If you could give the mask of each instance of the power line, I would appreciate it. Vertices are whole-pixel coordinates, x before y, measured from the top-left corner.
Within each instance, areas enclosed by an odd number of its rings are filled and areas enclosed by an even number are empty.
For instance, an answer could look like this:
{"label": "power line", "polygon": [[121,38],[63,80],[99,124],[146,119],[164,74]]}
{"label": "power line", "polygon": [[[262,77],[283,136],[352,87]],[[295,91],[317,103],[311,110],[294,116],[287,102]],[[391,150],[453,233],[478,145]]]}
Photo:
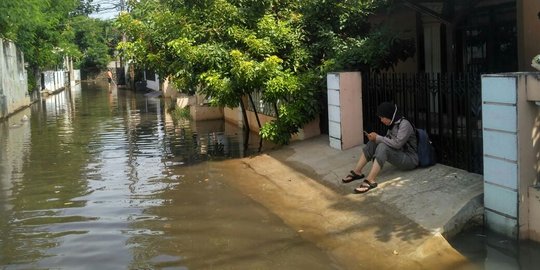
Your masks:
{"label": "power line", "polygon": [[91,13],[91,17],[103,19],[111,19],[115,17],[122,11],[126,9],[125,6],[125,0],[94,0],[90,3],[97,11],[92,14]]}
{"label": "power line", "polygon": [[97,14],[105,13],[109,13],[115,11],[119,12],[125,10],[125,1],[123,0],[95,0],[90,4],[93,6],[97,8],[98,9]]}

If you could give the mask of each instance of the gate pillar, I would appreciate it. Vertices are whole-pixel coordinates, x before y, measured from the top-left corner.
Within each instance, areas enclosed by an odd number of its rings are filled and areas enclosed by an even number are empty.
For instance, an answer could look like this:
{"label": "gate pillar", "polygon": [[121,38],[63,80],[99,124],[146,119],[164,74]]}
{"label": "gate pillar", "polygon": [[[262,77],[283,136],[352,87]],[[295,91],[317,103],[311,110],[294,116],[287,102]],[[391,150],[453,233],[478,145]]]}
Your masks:
{"label": "gate pillar", "polygon": [[343,150],[357,146],[363,143],[363,129],[361,72],[341,72],[339,73],[327,73],[328,106],[329,134],[330,146],[333,148]]}

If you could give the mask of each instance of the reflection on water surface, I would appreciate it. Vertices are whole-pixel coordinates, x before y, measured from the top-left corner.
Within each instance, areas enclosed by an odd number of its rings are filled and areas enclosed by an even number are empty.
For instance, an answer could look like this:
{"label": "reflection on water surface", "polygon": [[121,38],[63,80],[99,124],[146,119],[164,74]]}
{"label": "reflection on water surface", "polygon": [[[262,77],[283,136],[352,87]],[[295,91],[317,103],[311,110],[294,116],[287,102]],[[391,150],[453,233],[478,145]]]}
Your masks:
{"label": "reflection on water surface", "polygon": [[[248,139],[237,128],[219,121],[203,122],[175,121],[168,112],[170,103],[165,99],[147,98],[143,94],[117,88],[110,93],[100,84],[84,84],[47,98],[0,124],[0,268],[5,269],[333,269],[337,267],[326,253],[303,239],[274,215],[258,204],[216,179],[220,171],[212,167],[208,160],[246,156],[259,151],[259,138],[251,133]],[[28,121],[21,120],[24,113],[30,117]]]}
{"label": "reflection on water surface", "polygon": [[450,241],[453,247],[469,259],[480,269],[531,270],[540,269],[540,243],[536,243],[531,241],[524,241],[520,242],[511,240],[506,237],[499,235],[481,227],[475,227],[462,232]]}

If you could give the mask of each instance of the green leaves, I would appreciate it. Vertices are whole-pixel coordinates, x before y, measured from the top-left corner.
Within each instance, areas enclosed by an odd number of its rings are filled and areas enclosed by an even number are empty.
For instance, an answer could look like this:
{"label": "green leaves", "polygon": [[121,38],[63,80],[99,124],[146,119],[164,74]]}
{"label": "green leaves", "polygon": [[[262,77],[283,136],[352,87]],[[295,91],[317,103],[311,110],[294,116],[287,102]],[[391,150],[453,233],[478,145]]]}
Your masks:
{"label": "green leaves", "polygon": [[[75,65],[80,66],[105,67],[109,60],[109,56],[112,52],[110,45],[115,46],[113,31],[108,23],[89,18],[88,14],[95,10],[90,0],[9,0],[0,2],[0,37],[7,38],[14,41],[18,48],[24,53],[25,59],[30,65],[29,80],[34,81],[39,78],[31,78],[35,73],[39,74],[39,70],[60,66],[64,56],[69,56],[76,60]],[[36,84],[28,84],[33,86]]]}
{"label": "green leaves", "polygon": [[84,16],[73,17],[70,23],[74,37],[72,41],[79,49],[81,54],[76,60],[76,65],[83,69],[104,69],[110,60],[112,52],[111,50],[118,41],[119,37],[119,33],[115,32],[110,22],[91,18]]}
{"label": "green leaves", "polygon": [[139,64],[154,69],[162,76],[169,76],[182,92],[191,93],[195,91],[210,97],[213,105],[220,106],[236,107],[247,94],[260,92],[263,100],[278,107],[278,116],[276,120],[266,124],[261,130],[261,137],[285,144],[296,131],[318,115],[321,103],[327,102],[320,99],[321,93],[326,91],[325,76],[328,71],[345,70],[380,69],[389,67],[411,54],[409,43],[397,39],[394,35],[373,28],[367,18],[378,9],[387,7],[389,0],[313,0],[307,1],[283,0],[141,0],[131,2],[131,13],[121,15],[116,24],[128,34],[128,40],[118,46],[124,55]]}
{"label": "green leaves", "polygon": [[201,74],[201,80],[204,86],[204,90],[200,91],[211,97],[211,103],[216,106],[224,106],[232,108],[239,106],[238,92],[237,94],[230,79],[217,72],[211,71],[205,73]]}
{"label": "green leaves", "polygon": [[382,26],[373,26],[369,20],[369,16],[388,8],[392,1],[356,0],[341,1],[315,0],[311,5],[303,7],[305,18],[304,22],[309,39],[313,44],[310,51],[318,63],[322,65],[324,71],[342,71],[361,70],[366,71],[370,70],[377,71],[389,69],[396,65],[399,60],[403,60],[414,55],[415,49],[414,40],[399,39],[399,33],[390,30]]}

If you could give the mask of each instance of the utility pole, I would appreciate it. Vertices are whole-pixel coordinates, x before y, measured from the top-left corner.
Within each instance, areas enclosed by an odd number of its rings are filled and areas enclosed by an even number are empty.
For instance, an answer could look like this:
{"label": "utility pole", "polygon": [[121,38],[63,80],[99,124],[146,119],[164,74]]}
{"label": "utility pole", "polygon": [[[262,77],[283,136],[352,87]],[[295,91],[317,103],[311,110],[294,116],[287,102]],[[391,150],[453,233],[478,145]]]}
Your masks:
{"label": "utility pole", "polygon": [[[124,85],[126,85],[126,73],[127,73],[125,69],[124,61],[121,55],[119,57],[121,72],[122,70],[122,74],[120,83]],[[120,13],[118,14],[122,14],[126,9],[125,4],[125,0],[120,0]],[[125,32],[122,32],[122,42],[126,42],[127,40]]]}

